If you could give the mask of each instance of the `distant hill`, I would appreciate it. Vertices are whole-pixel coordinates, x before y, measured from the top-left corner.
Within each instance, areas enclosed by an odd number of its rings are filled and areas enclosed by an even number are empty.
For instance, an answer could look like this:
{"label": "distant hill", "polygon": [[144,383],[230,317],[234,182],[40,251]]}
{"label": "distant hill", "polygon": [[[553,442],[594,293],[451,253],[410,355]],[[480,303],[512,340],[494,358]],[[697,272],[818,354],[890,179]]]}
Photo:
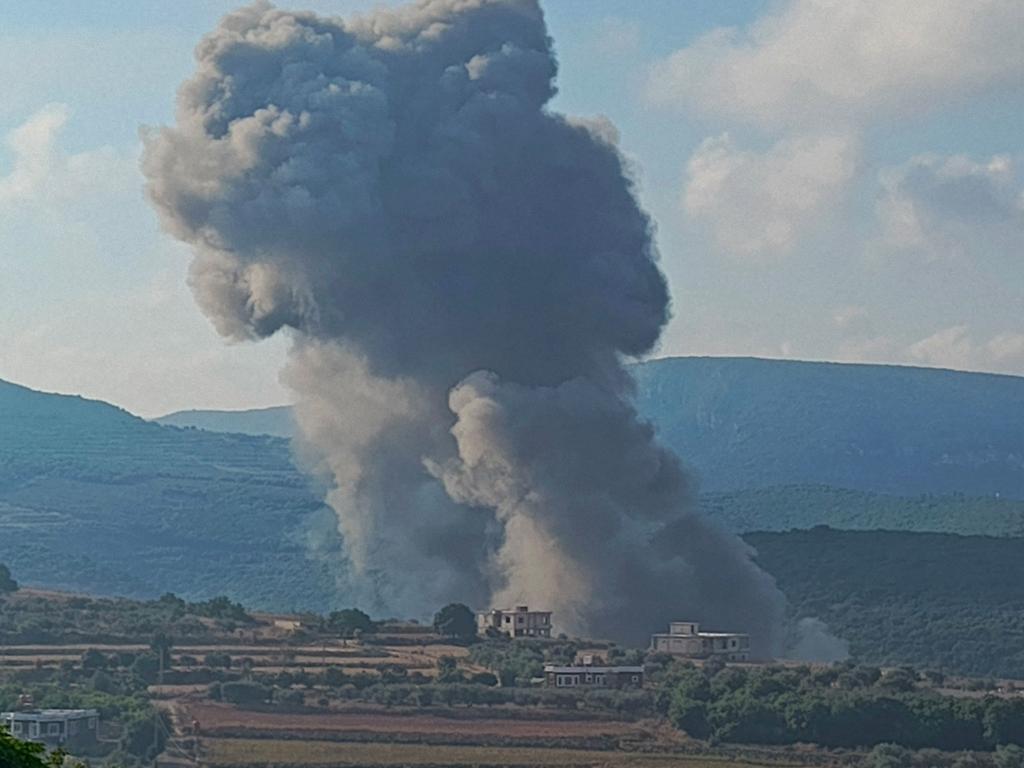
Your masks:
{"label": "distant hill", "polygon": [[825,621],[833,632],[849,641],[851,654],[859,661],[883,665],[906,665],[983,676],[1024,677],[1024,539],[899,532],[858,532],[817,529],[784,533],[750,533],[743,538],[758,551],[757,561],[776,578],[779,586],[788,597],[793,617],[813,616]]}
{"label": "distant hill", "polygon": [[920,368],[729,358],[668,358],[636,366],[638,410],[655,424],[661,437],[698,472],[705,491],[724,491],[785,485],[821,485],[902,495],[962,493],[976,497],[995,494],[1024,500],[1024,378]]}
{"label": "distant hill", "polygon": [[190,427],[209,431],[257,435],[267,435],[288,438],[293,436],[295,429],[291,408],[286,405],[268,408],[238,411],[200,410],[187,410],[177,412],[155,419],[157,423],[185,428]]}
{"label": "distant hill", "polygon": [[[772,487],[820,485],[897,495],[958,494],[979,497],[995,495],[1024,501],[1024,378],[911,367],[823,363],[737,358],[667,358],[634,365],[638,411],[655,425],[662,439],[696,471],[705,492],[724,492]],[[251,434],[290,434],[291,422],[282,408],[268,411],[187,412],[166,417],[178,425]]]}
{"label": "distant hill", "polygon": [[824,524],[837,529],[911,531],[1018,537],[1024,537],[1024,501],[1005,498],[966,496],[962,494],[901,496],[819,486],[783,486],[706,494],[701,495],[702,511],[735,532],[766,531],[785,531],[793,529],[807,529]]}
{"label": "distant hill", "polygon": [[339,562],[337,554],[319,558],[316,547],[337,547],[334,518],[308,480],[293,467],[287,440],[181,429],[150,423],[106,403],[42,393],[0,381],[0,561],[8,564],[23,583],[73,590],[146,597],[173,588],[188,599],[200,599],[223,593],[257,607],[329,608],[338,595],[330,564]]}

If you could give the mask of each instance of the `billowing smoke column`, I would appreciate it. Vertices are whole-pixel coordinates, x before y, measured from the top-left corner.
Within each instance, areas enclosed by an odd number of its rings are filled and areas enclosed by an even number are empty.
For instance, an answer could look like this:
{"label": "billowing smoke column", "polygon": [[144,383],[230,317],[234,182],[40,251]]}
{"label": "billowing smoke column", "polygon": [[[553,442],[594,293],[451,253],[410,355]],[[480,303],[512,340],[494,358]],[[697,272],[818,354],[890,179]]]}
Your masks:
{"label": "billowing smoke column", "polygon": [[198,70],[179,94],[177,125],[148,134],[143,164],[149,193],[168,230],[195,248],[190,280],[198,302],[225,336],[240,339],[265,337],[287,327],[294,330],[295,346],[285,379],[299,395],[298,416],[308,455],[334,483],[328,499],[336,511],[363,605],[419,615],[450,599],[548,606],[563,629],[637,642],[672,618],[687,617],[753,632],[763,651],[776,644],[783,599],[741,543],[692,514],[691,493],[678,460],[660,447],[633,410],[622,360],[651,351],[669,314],[666,283],[656,264],[649,219],[639,208],[609,125],[568,119],[545,109],[554,92],[555,61],[537,0],[426,0],[403,9],[347,20],[280,11],[262,3],[233,12],[197,48]]}

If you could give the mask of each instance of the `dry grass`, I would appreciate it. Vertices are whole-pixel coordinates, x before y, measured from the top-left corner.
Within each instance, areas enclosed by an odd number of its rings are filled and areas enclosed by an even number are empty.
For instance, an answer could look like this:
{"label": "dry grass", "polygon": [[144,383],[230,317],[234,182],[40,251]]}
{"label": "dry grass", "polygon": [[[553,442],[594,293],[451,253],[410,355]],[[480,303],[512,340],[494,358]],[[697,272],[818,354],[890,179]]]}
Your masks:
{"label": "dry grass", "polygon": [[417,768],[619,768],[722,768],[768,766],[772,768],[785,768],[785,764],[738,762],[722,758],[701,756],[514,747],[438,746],[402,744],[307,742],[238,739],[203,740],[206,756],[204,763],[214,768],[322,768],[366,766],[411,766]]}

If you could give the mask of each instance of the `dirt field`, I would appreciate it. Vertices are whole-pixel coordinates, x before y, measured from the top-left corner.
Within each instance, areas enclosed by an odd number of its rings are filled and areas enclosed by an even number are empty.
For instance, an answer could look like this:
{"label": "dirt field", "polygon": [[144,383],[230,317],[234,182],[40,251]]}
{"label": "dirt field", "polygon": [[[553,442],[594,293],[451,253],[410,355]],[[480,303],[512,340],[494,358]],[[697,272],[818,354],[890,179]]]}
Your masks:
{"label": "dirt field", "polygon": [[696,756],[510,747],[436,746],[405,744],[382,744],[280,741],[236,739],[206,739],[203,744],[205,751],[204,765],[214,768],[315,767],[319,768],[357,766],[402,766],[458,768],[522,767],[541,768],[669,768],[673,766],[688,768],[722,768],[768,766],[772,768],[788,768],[787,764],[742,762]]}
{"label": "dirt field", "polygon": [[262,733],[298,734],[335,732],[344,733],[370,733],[392,735],[448,735],[463,738],[501,738],[541,739],[640,736],[645,730],[636,723],[614,721],[537,719],[531,720],[487,718],[459,719],[417,714],[372,714],[354,713],[292,714],[239,710],[227,705],[204,703],[187,703],[188,714],[200,722],[204,734],[232,733],[240,734],[247,730]]}

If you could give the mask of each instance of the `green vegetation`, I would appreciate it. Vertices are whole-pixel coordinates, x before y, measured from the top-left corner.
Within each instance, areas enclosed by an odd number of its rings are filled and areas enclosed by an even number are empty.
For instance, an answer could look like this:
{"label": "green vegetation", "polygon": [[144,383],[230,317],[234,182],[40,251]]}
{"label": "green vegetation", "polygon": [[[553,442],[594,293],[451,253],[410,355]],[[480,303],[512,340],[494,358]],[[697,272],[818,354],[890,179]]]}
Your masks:
{"label": "green vegetation", "polygon": [[[172,642],[171,638],[199,641],[210,639],[251,623],[251,619],[241,606],[222,599],[190,604],[170,594],[154,601],[137,601],[120,598],[92,598],[83,596],[53,597],[18,593],[16,597],[9,598],[0,612],[0,644],[150,642],[164,636],[163,642]],[[218,606],[229,604],[231,609],[210,611],[211,603]]]}
{"label": "green vegetation", "polygon": [[357,608],[350,608],[331,612],[327,618],[325,624],[328,631],[339,634],[344,637],[351,637],[372,631],[374,627],[374,623],[368,614]]}
{"label": "green vegetation", "polygon": [[462,603],[452,603],[442,608],[434,617],[433,625],[436,632],[443,636],[454,638],[466,642],[476,638],[476,619],[472,611]]}
{"label": "green vegetation", "polygon": [[793,617],[813,616],[825,621],[833,632],[849,641],[852,656],[862,663],[911,666],[972,675],[1024,678],[1024,553],[1024,540],[920,533],[854,532],[818,528],[807,531],[748,534],[743,538],[757,550],[757,561],[775,577],[789,601]]}
{"label": "green vegetation", "polygon": [[12,577],[9,568],[0,562],[0,595],[7,594],[18,590],[18,584]]}
{"label": "green vegetation", "polygon": [[716,742],[772,744],[812,743],[828,747],[869,747],[883,743],[918,749],[927,747],[945,750],[989,750],[1009,744],[1024,745],[1024,699],[957,698],[918,688],[916,672],[899,669],[883,674],[877,669],[849,665],[826,668],[725,668],[715,673],[687,665],[675,665],[669,672],[656,699],[659,710],[691,736]]}
{"label": "green vegetation", "polygon": [[[65,754],[59,750],[47,755],[45,747],[39,744],[20,741],[9,734],[0,726],[0,765],[4,768],[70,768],[65,759]],[[76,768],[85,768],[79,763],[75,763]]]}
{"label": "green vegetation", "polygon": [[703,494],[700,499],[703,512],[740,534],[752,531],[785,531],[793,529],[807,529],[824,524],[836,529],[909,531],[1016,537],[1024,537],[1024,501],[989,496],[974,498],[959,494],[940,496],[928,494],[906,497],[811,485],[751,489],[743,491]]}

